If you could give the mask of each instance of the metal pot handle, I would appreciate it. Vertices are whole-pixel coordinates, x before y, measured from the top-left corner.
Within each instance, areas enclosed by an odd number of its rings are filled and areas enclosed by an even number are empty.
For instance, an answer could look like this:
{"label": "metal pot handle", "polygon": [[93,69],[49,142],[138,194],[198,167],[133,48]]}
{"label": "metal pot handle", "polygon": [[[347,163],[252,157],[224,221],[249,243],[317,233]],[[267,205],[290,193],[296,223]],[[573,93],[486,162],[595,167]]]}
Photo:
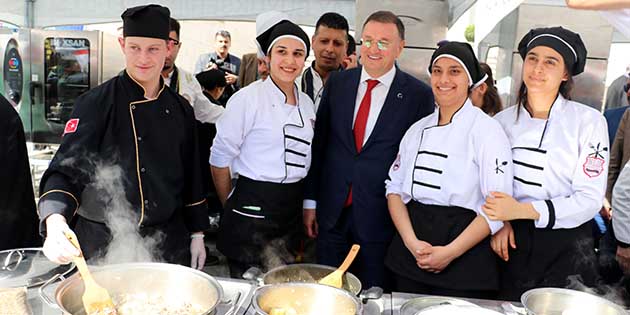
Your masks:
{"label": "metal pot handle", "polygon": [[528,314],[525,308],[516,306],[511,303],[507,302],[505,302],[501,304],[501,306],[506,315],[526,315]]}
{"label": "metal pot handle", "polygon": [[47,287],[58,279],[59,279],[63,280],[64,278],[62,274],[57,274],[51,278],[44,283],[44,284],[39,287],[38,292],[40,296],[41,299],[49,306],[58,309],[60,309],[58,305],[44,292],[45,288]]}
{"label": "metal pot handle", "polygon": [[251,267],[245,271],[242,275],[242,278],[246,280],[257,282],[259,285],[263,285],[263,274],[262,270],[256,267]]}
{"label": "metal pot handle", "polygon": [[382,297],[383,293],[383,289],[375,286],[363,291],[359,294],[359,299],[363,302],[361,303],[366,304],[368,300],[375,299],[379,299]]}
{"label": "metal pot handle", "polygon": [[[2,270],[13,271],[19,266],[22,261],[24,257],[23,251],[19,250],[14,250],[9,253],[5,259],[3,267],[1,268]],[[14,254],[16,254],[17,252],[18,258],[18,259],[15,263],[14,267],[10,267],[11,265],[11,261],[12,259]]]}
{"label": "metal pot handle", "polygon": [[233,298],[229,301],[226,302],[232,305],[230,308],[224,315],[230,315],[235,314],[238,309],[238,306],[241,295],[241,292],[237,292]]}

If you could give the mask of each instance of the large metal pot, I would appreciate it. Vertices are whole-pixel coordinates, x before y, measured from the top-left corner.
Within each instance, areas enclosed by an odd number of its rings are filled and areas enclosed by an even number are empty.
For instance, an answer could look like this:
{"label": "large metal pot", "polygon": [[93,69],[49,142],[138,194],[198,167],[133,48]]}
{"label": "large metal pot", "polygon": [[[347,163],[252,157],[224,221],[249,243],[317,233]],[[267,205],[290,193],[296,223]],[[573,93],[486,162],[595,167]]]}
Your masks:
{"label": "large metal pot", "polygon": [[[127,263],[90,268],[96,282],[108,290],[114,300],[122,294],[134,294],[147,293],[153,296],[157,295],[162,298],[165,303],[189,303],[199,306],[204,310],[203,315],[213,314],[214,310],[221,301],[223,296],[223,291],[218,281],[208,274],[184,266],[161,263]],[[44,290],[48,283],[41,287],[39,293],[43,300],[52,307],[58,307],[64,314],[85,315],[81,298],[84,291],[84,284],[78,273],[61,282],[55,291],[54,297],[55,303],[45,294]]]}
{"label": "large metal pot", "polygon": [[311,283],[280,283],[282,284],[266,285],[258,288],[254,293],[252,300],[252,304],[254,309],[258,315],[270,315],[272,309],[276,309],[287,310],[292,309],[296,313],[286,312],[286,314],[323,315],[358,315],[363,314],[363,307],[358,298],[347,291],[323,285]]}
{"label": "large metal pot", "polygon": [[584,314],[593,315],[627,315],[624,309],[617,305],[603,298],[584,292],[566,289],[554,288],[540,288],[526,291],[521,297],[521,301],[528,315],[580,315]]}
{"label": "large metal pot", "polygon": [[[260,285],[276,284],[293,282],[306,283],[316,283],[327,275],[336,270],[336,268],[330,266],[315,264],[294,264],[277,267],[264,274],[257,268],[250,268],[243,276],[245,279],[258,281]],[[343,289],[355,295],[359,295],[361,291],[362,287],[360,280],[353,274],[346,272],[343,277]]]}

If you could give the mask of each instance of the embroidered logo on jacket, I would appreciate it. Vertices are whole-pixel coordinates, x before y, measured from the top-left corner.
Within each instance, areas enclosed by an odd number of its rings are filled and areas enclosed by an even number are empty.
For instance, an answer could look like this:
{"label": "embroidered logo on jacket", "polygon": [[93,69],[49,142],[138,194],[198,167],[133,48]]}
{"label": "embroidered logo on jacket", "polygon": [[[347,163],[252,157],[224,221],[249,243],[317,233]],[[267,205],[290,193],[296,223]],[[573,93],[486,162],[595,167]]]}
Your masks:
{"label": "embroidered logo on jacket", "polygon": [[504,174],[504,172],[502,168],[503,167],[509,164],[508,163],[507,161],[504,161],[500,163],[499,162],[497,157],[495,160],[495,165],[496,165],[495,169],[495,173],[497,174],[501,173]]}
{"label": "embroidered logo on jacket", "polygon": [[79,119],[77,118],[73,119],[70,119],[66,124],[64,130],[64,135],[69,133],[73,133],[77,130],[79,122]]}
{"label": "embroidered logo on jacket", "polygon": [[587,156],[586,160],[583,165],[583,171],[589,178],[593,178],[599,176],[604,170],[605,161],[604,156],[600,153],[608,151],[607,147],[600,148],[601,143],[598,143],[596,147],[592,145],[589,147],[594,151]]}

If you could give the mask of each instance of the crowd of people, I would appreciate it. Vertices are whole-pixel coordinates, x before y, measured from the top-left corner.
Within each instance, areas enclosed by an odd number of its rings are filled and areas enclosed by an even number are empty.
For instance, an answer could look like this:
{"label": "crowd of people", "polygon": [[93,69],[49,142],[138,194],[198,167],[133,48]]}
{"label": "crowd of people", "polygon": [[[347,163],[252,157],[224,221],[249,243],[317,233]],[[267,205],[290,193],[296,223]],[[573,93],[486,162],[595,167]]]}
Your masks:
{"label": "crowd of people", "polygon": [[[146,4],[123,12],[123,38],[119,39],[127,65],[123,73],[80,96],[64,133],[62,143],[41,181],[38,213],[44,253],[52,262],[67,263],[80,252],[65,237],[76,232],[86,259],[98,258],[105,251],[112,236],[106,213],[108,201],[102,186],[94,182],[99,167],[105,160],[122,168],[125,195],[141,235],[163,234],[159,247],[163,260],[202,269],[207,259],[203,233],[209,229],[208,210],[221,209],[216,248],[227,257],[231,277],[239,277],[250,267],[270,268],[270,255],[287,264],[305,260],[338,267],[354,243],[362,247],[351,269],[365,287],[378,286],[391,291],[479,298],[517,300],[523,292],[536,287],[566,287],[574,276],[588,286],[623,281],[630,270],[630,147],[625,131],[630,127],[628,110],[618,113],[619,127],[609,134],[610,121],[597,111],[570,99],[574,76],[584,72],[588,49],[578,34],[560,26],[531,29],[519,42],[518,51],[523,60],[522,80],[515,105],[503,109],[489,65],[479,62],[468,42],[440,41],[427,66],[431,82],[424,83],[397,67],[396,61],[405,48],[405,26],[392,11],[375,11],[361,24],[361,37],[354,42],[346,18],[335,12],[326,13],[318,19],[312,39],[283,12],[263,12],[256,21],[257,53],[244,55],[242,60],[228,52],[233,38],[227,30],[215,33],[216,51],[199,56],[193,75],[176,66],[181,26],[164,6]],[[610,232],[600,240],[593,220],[600,212]],[[7,248],[31,245],[34,238],[15,237]],[[604,256],[616,266],[597,269]],[[630,99],[630,78],[623,87],[626,99]],[[34,205],[26,205],[21,213],[33,214]],[[312,49],[315,59],[310,65],[304,64]],[[314,245],[314,254],[308,255],[309,244]],[[600,241],[599,255],[594,241]]]}

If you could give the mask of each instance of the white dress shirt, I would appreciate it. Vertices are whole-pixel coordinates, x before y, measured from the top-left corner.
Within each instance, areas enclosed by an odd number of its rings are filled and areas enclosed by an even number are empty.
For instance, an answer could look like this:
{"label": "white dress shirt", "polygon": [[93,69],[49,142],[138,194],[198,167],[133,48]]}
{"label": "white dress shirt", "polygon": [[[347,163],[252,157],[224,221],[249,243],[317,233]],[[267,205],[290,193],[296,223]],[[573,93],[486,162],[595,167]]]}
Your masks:
{"label": "white dress shirt", "polygon": [[514,198],[521,202],[530,202],[541,217],[535,221],[536,228],[575,228],[592,219],[597,214],[601,207],[606,188],[609,156],[609,143],[606,120],[599,112],[585,105],[564,98],[559,94],[550,111],[548,119],[533,118],[522,105],[517,118],[517,105],[504,110],[495,116],[504,129],[510,141],[514,165]]}
{"label": "white dress shirt", "polygon": [[364,145],[369,138],[376,124],[377,120],[384,105],[384,103],[396,73],[396,66],[391,69],[379,78],[373,78],[366,72],[365,68],[362,68],[354,110],[353,123],[353,129],[361,102],[367,90],[367,80],[374,79],[380,82],[372,89],[371,96],[371,104],[366,125],[365,133],[363,141]]}
{"label": "white dress shirt", "polygon": [[[196,120],[205,123],[216,123],[219,118],[224,112],[224,108],[220,105],[214,104],[204,95],[201,86],[193,75],[180,68],[177,68],[178,76],[178,93],[188,101],[193,108]],[[164,80],[166,85],[170,87],[170,85],[174,71],[172,71]]]}
{"label": "white dress shirt", "polygon": [[254,180],[278,183],[294,183],[300,181],[307,175],[311,160],[311,145],[314,132],[315,116],[312,102],[308,96],[295,87],[298,98],[298,105],[287,105],[285,95],[270,78],[264,81],[257,81],[240,90],[229,99],[225,112],[216,124],[217,132],[211,150],[210,165],[221,168],[230,167],[233,174],[244,176]]}
{"label": "white dress shirt", "polygon": [[500,124],[472,105],[471,101],[467,100],[463,107],[454,114],[449,124],[438,126],[439,110],[415,123],[406,133],[401,142],[398,156],[389,171],[389,179],[385,181],[387,194],[398,194],[406,205],[412,199],[423,204],[445,206],[455,206],[469,209],[484,217],[490,228],[492,235],[504,226],[501,221],[490,220],[481,209],[489,192],[498,191],[511,195],[513,171],[510,144]]}

